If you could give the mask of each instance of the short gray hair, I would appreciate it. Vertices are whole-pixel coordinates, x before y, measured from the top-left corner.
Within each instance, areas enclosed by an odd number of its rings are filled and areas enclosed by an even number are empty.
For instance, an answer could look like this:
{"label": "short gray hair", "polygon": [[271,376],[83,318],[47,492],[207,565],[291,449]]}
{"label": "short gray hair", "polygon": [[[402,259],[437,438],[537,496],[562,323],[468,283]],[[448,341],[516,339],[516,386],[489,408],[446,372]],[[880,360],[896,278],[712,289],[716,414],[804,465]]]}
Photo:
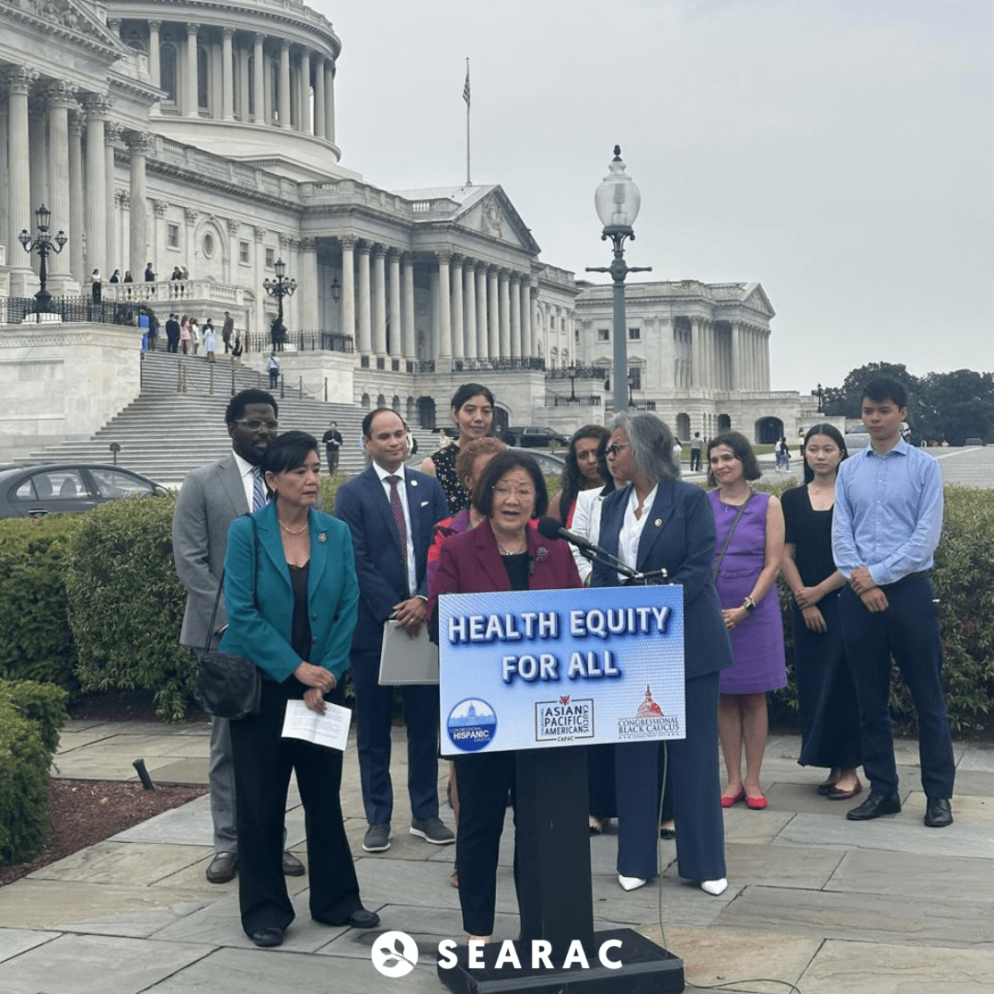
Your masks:
{"label": "short gray hair", "polygon": [[632,449],[633,460],[637,471],[646,478],[656,481],[678,479],[681,470],[674,460],[673,451],[675,444],[674,436],[668,426],[654,414],[648,413],[631,414],[619,411],[612,419],[609,426],[611,430],[620,429],[625,431]]}

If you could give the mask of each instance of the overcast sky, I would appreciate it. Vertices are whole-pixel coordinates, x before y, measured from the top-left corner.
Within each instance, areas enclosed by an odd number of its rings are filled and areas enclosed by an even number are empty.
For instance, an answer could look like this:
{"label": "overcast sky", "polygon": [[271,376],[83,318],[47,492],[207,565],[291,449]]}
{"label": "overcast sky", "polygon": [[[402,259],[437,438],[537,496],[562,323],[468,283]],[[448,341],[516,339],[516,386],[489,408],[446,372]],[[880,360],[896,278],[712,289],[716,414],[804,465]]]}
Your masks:
{"label": "overcast sky", "polygon": [[499,3],[466,0],[311,0],[333,23],[343,45],[336,83],[337,135],[344,163],[374,184],[392,190],[463,183],[466,177],[464,80],[466,56],[472,61],[472,182],[501,184],[542,248],[543,260],[576,272],[610,261],[593,205],[593,191],[606,172],[616,142],[642,194],[642,209],[627,256],[630,265],[652,265],[654,278],[761,282],[776,310],[771,349],[772,388],[809,391],[818,382],[838,386],[849,370],[869,361],[905,362],[914,374],[963,368],[994,370],[994,167],[994,4],[989,0],[673,0],[503,0]]}

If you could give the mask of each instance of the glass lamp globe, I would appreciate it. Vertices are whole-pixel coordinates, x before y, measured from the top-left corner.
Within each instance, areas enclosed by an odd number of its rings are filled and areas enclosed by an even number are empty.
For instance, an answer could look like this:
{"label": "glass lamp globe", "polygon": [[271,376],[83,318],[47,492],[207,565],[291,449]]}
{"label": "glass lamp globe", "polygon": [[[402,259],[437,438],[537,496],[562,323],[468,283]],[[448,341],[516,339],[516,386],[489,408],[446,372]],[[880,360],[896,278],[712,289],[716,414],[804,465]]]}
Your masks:
{"label": "glass lamp globe", "polygon": [[615,156],[609,167],[610,172],[599,185],[595,193],[595,208],[605,231],[618,229],[631,230],[639,213],[641,198],[640,190],[630,176],[625,172],[626,167],[620,156],[620,146],[616,145],[614,150]]}

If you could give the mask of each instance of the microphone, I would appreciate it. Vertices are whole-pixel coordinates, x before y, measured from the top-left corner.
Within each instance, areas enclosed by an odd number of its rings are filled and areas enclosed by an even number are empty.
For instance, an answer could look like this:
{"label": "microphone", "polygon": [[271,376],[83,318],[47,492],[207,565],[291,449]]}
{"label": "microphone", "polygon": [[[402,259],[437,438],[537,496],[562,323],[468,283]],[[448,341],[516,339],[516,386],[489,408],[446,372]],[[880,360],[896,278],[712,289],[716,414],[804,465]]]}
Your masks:
{"label": "microphone", "polygon": [[560,525],[556,519],[549,517],[543,517],[538,524],[538,531],[545,538],[551,540],[562,539],[584,551],[603,551],[586,538]]}

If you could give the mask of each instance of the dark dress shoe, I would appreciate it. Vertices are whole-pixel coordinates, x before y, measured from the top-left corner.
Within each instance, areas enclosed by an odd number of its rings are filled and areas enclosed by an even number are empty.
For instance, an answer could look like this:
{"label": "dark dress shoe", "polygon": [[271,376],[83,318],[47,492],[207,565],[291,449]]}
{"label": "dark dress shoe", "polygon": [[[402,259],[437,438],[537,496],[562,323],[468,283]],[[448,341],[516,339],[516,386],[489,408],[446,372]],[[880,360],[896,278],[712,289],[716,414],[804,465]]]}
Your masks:
{"label": "dark dress shoe", "polygon": [[283,930],[276,927],[258,929],[250,934],[250,938],[257,947],[275,947],[281,945],[283,940]]}
{"label": "dark dress shoe", "polygon": [[860,805],[847,812],[846,819],[854,821],[868,821],[884,815],[901,813],[901,802],[898,793],[886,794],[871,791],[869,797]]}
{"label": "dark dress shoe", "polygon": [[379,915],[360,907],[354,911],[345,919],[344,924],[354,928],[367,929],[377,926],[380,922]]}
{"label": "dark dress shoe", "polygon": [[221,884],[231,881],[237,873],[237,854],[228,852],[222,852],[217,854],[206,869],[206,879],[213,884]]}
{"label": "dark dress shoe", "polygon": [[282,855],[282,870],[285,876],[303,876],[305,873],[305,868],[302,862],[298,858],[288,851],[284,851]]}
{"label": "dark dress shoe", "polygon": [[929,799],[927,803],[927,809],[924,818],[924,826],[937,828],[946,827],[953,823],[953,819],[950,800],[946,799]]}

